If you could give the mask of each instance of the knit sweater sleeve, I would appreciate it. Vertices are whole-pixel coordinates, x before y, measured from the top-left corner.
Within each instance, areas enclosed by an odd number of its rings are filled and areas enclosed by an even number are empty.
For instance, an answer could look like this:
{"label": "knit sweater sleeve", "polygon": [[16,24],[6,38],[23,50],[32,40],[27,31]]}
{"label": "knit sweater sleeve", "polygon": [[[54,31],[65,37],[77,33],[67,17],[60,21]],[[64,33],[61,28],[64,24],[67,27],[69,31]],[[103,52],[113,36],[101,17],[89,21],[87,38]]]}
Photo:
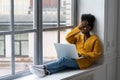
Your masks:
{"label": "knit sweater sleeve", "polygon": [[72,43],[70,44],[75,44],[75,43],[77,39],[77,35],[80,31],[81,30],[77,27],[75,27],[72,31],[67,34],[66,38],[67,42]]}

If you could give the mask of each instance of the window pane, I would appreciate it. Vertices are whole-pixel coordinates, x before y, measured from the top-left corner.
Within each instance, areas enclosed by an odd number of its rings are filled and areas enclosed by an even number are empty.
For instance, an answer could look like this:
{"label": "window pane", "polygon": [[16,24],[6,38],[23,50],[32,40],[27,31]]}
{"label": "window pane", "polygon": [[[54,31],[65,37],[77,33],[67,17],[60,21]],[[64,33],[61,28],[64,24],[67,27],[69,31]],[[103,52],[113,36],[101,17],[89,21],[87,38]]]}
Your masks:
{"label": "window pane", "polygon": [[1,36],[0,34],[0,40],[4,40],[4,35]]}
{"label": "window pane", "polygon": [[0,41],[0,56],[4,56],[4,41]]}
{"label": "window pane", "polygon": [[60,9],[60,26],[71,26],[72,24],[72,17],[71,19],[72,13],[72,8],[71,10],[72,6],[72,5],[71,1],[73,0],[61,0]]}
{"label": "window pane", "polygon": [[15,16],[14,14],[15,20],[15,24],[14,22],[15,28],[15,30],[24,30],[33,29],[33,16],[32,9],[32,5],[30,5],[34,2],[31,0],[14,0],[14,12]]}
{"label": "window pane", "polygon": [[16,42],[15,47],[15,52],[17,52],[17,54],[15,58],[15,72],[23,71],[28,69],[28,65],[31,64],[33,64],[34,50],[34,41],[35,41],[34,37],[34,33],[32,31],[31,33],[27,33],[15,34],[15,44]]}
{"label": "window pane", "polygon": [[66,38],[65,40],[66,35],[70,32],[71,29],[64,29],[60,31],[60,43],[67,43]]}
{"label": "window pane", "polygon": [[[2,55],[2,57],[0,57],[0,71],[0,76],[4,76],[10,74],[11,74],[11,70],[10,66],[11,60],[10,62],[11,58],[11,51],[10,50],[11,46],[10,42],[11,40],[11,36],[9,35],[5,35],[5,41],[4,39],[4,35],[1,35],[0,38],[0,56]],[[0,0],[0,32],[10,31],[10,0]]]}
{"label": "window pane", "polygon": [[58,2],[57,1],[59,0],[42,0],[43,2],[43,28],[48,28],[49,27],[50,28],[58,26],[57,25],[57,6]]}
{"label": "window pane", "polygon": [[[58,0],[43,0],[43,16],[42,14],[43,18],[43,28],[48,28],[46,27],[53,28],[53,30],[51,31],[48,30],[43,32],[43,52],[44,62],[47,61],[53,60],[57,58],[57,55],[55,50],[54,43],[57,43],[59,35],[58,37],[58,31],[54,31],[54,28],[52,27],[59,27],[57,26],[58,14],[58,8],[57,10],[58,4]],[[71,9],[72,11],[71,6],[72,8],[71,0],[60,0],[60,25],[61,27],[70,26],[72,25],[72,21],[71,18],[72,14],[71,11],[72,13]],[[62,43],[66,43],[65,37],[67,33],[67,29],[62,29],[60,35],[60,42]]]}
{"label": "window pane", "polygon": [[44,31],[43,34],[43,56],[44,62],[56,59],[57,57],[54,45],[54,43],[57,43],[57,31]]}
{"label": "window pane", "polygon": [[28,41],[22,41],[21,44],[21,55],[27,55],[28,57],[28,47],[29,49]]}
{"label": "window pane", "polygon": [[4,52],[5,46],[5,42],[4,35],[2,36],[1,34],[0,39],[0,56],[5,56],[5,50]]}
{"label": "window pane", "polygon": [[[1,45],[0,50],[1,50],[2,47],[2,50],[5,46],[5,51],[6,53],[4,57],[0,57],[0,76],[4,76],[10,74],[11,74],[11,36],[9,35],[5,35],[5,43],[4,45],[2,40],[2,45],[0,42],[0,47]],[[2,35],[1,38],[3,38]],[[3,34],[3,36],[4,36],[4,35]],[[3,48],[3,46],[4,46],[4,47]],[[0,51],[0,52],[1,52],[1,51]]]}
{"label": "window pane", "polygon": [[15,42],[15,55],[20,55],[20,43],[19,42]]}
{"label": "window pane", "polygon": [[9,27],[10,22],[9,24],[10,20],[10,0],[0,0],[0,32],[3,31],[1,32],[5,31],[9,31],[10,29],[10,25]]}

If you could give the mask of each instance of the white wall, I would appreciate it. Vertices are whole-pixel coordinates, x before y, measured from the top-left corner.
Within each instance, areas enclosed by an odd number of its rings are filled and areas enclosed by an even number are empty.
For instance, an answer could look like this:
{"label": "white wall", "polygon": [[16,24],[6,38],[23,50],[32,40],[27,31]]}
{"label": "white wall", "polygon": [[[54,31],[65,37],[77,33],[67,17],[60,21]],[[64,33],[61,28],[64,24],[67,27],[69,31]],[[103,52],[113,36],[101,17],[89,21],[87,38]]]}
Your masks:
{"label": "white wall", "polygon": [[105,26],[105,30],[106,34],[105,32],[106,42],[104,43],[106,43],[105,47],[106,55],[105,54],[106,58],[113,58],[114,57],[115,58],[117,53],[116,50],[116,41],[117,35],[116,37],[117,31],[116,33],[117,27],[117,16],[118,18],[117,13],[117,0],[106,0],[106,5],[105,9],[106,7],[105,14],[105,22],[106,22]]}
{"label": "white wall", "polygon": [[[116,33],[117,29],[117,10],[118,4],[117,6],[118,0],[78,0],[78,17],[79,15],[78,21],[80,22],[81,13],[82,14],[86,13],[90,13],[94,15],[95,15],[96,19],[97,19],[95,28],[94,32],[99,36],[102,42],[104,49],[104,61],[103,65],[105,65],[103,73],[104,74],[106,75],[104,76],[103,77],[107,78],[105,79],[108,80],[116,80],[116,62],[117,46],[116,48],[117,41],[116,43],[117,39],[116,40],[117,36],[117,31]],[[96,75],[96,79],[100,77],[99,75]],[[102,78],[101,76],[101,80],[102,80]]]}
{"label": "white wall", "polygon": [[120,80],[120,59],[119,57],[118,61],[117,65],[118,63],[117,68],[117,80]]}
{"label": "white wall", "polygon": [[107,68],[106,72],[107,76],[107,80],[117,80],[116,77],[117,79],[116,66],[117,61],[116,63],[117,47],[117,24],[118,10],[118,0],[106,0],[105,3],[106,1],[105,6],[105,44],[106,42],[105,49],[105,58],[106,70]]}
{"label": "white wall", "polygon": [[79,9],[79,13],[78,14],[79,17],[78,22],[79,20],[78,24],[80,22],[81,14],[83,14],[88,13],[86,14],[90,13],[93,14],[96,18],[96,24],[94,28],[95,28],[94,32],[98,34],[102,42],[104,43],[104,0],[91,0],[93,1],[89,0],[78,0],[78,4],[79,8],[77,9]]}
{"label": "white wall", "polygon": [[118,49],[117,62],[117,77],[118,75],[117,80],[120,80],[120,7],[119,9],[120,5],[120,1],[119,0],[118,10],[119,14],[118,15],[118,29],[117,27],[118,31],[117,29],[118,34],[118,38],[117,42],[118,40],[118,46],[117,44]]}

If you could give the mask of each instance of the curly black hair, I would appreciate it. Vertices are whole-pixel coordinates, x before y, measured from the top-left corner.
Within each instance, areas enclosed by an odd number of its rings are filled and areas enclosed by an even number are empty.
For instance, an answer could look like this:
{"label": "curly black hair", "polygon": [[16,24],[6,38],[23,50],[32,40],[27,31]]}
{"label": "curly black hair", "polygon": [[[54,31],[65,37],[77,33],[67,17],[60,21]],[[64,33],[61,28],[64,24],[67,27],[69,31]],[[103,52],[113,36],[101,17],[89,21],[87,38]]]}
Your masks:
{"label": "curly black hair", "polygon": [[94,24],[95,19],[94,15],[90,14],[82,14],[81,19],[83,21],[87,21],[89,26],[91,27],[92,30],[94,26]]}

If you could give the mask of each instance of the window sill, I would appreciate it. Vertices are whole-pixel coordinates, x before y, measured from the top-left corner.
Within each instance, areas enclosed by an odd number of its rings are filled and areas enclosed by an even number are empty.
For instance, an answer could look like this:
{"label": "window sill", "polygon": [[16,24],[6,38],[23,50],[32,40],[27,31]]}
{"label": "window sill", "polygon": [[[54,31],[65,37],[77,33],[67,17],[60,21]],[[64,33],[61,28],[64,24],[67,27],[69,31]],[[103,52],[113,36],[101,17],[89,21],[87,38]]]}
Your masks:
{"label": "window sill", "polygon": [[23,77],[15,79],[13,80],[52,80],[50,79],[55,80],[67,80],[72,78],[75,77],[79,76],[79,77],[89,73],[89,72],[93,72],[102,66],[103,65],[95,65],[90,68],[83,70],[67,70],[63,71],[50,75],[48,75],[42,78],[40,78],[33,74]]}

